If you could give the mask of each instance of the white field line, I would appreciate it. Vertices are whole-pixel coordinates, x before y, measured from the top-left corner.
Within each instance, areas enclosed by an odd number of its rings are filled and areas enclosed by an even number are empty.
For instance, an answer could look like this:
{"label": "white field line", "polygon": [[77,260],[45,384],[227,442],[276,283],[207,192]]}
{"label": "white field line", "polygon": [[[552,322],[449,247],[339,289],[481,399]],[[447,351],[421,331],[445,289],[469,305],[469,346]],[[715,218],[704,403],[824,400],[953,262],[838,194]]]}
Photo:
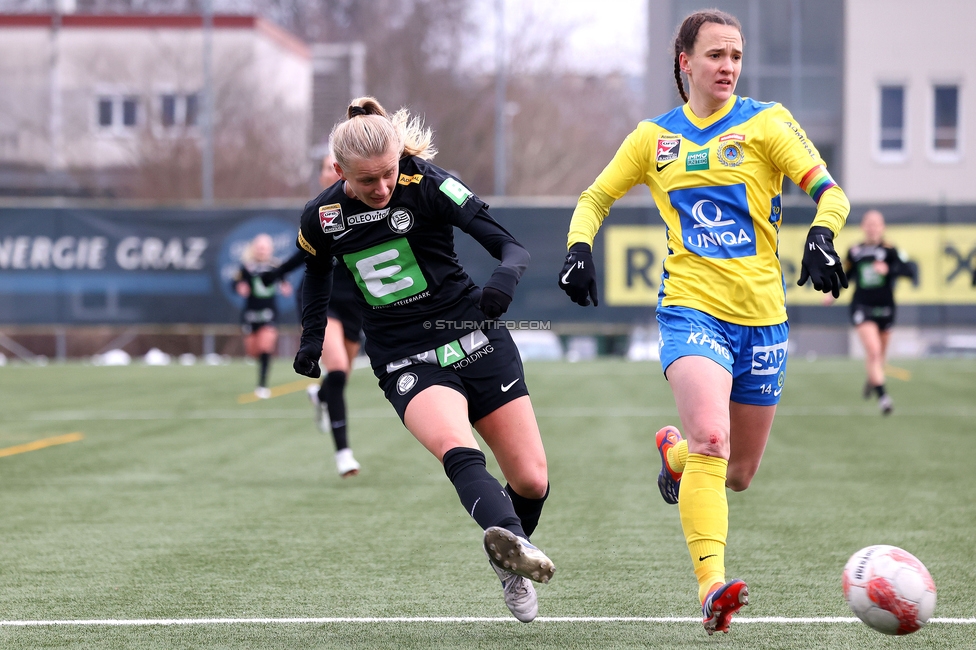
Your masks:
{"label": "white field line", "polygon": [[[21,414],[13,412],[0,415],[0,421],[76,421],[151,420],[242,420],[265,419],[308,419],[309,409],[239,409],[179,410],[88,410],[34,411]],[[661,407],[622,407],[614,408],[598,407],[538,408],[535,412],[538,417],[553,418],[614,418],[669,417],[678,415],[676,409],[671,406]],[[807,417],[812,415],[823,416],[848,417],[856,416],[877,417],[877,408],[819,407],[802,407],[780,406],[777,411],[777,417]],[[934,405],[930,407],[900,408],[895,412],[899,416],[976,418],[976,406],[938,406]],[[396,419],[395,412],[390,408],[352,409],[354,417],[369,419]]]}
{"label": "white field line", "polygon": [[[514,618],[508,617],[311,617],[307,618],[204,618],[172,619],[91,619],[0,621],[0,627],[100,626],[119,627],[198,625],[229,625],[332,624],[426,623],[452,624],[457,623],[504,623],[519,624]],[[535,620],[542,623],[693,623],[700,624],[700,617],[582,617],[540,617]],[[859,619],[852,617],[736,617],[735,624],[836,624],[859,623]],[[945,624],[976,625],[976,618],[931,618],[929,624]]]}

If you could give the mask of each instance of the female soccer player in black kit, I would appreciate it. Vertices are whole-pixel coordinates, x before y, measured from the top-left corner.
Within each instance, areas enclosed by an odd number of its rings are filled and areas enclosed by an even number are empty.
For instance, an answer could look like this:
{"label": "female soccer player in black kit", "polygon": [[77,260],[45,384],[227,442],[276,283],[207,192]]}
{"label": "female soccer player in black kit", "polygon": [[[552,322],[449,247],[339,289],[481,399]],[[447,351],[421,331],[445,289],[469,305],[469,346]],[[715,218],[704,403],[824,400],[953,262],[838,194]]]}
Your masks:
{"label": "female soccer player in black kit", "polygon": [[[876,210],[870,210],[862,217],[861,228],[864,234],[864,241],[852,247],[848,252],[844,265],[846,273],[857,285],[850,304],[850,317],[864,348],[867,377],[863,392],[865,400],[876,392],[882,415],[889,415],[893,409],[893,401],[885,387],[885,370],[886,354],[896,313],[894,297],[894,285],[898,277],[909,277],[917,287],[918,281],[918,268],[916,263],[907,259],[901,252],[884,240],[885,222],[882,213]],[[833,300],[829,295],[823,302],[827,305],[832,304]]]}
{"label": "female soccer player in black kit", "polygon": [[[315,409],[315,422],[322,433],[331,433],[335,447],[335,460],[338,473],[343,478],[357,475],[361,468],[348,443],[345,388],[352,369],[352,361],[358,356],[362,331],[362,313],[356,301],[356,287],[350,274],[340,267],[334,272],[322,358],[326,372],[320,385],[309,384],[308,395]],[[306,252],[300,250],[274,271],[262,276],[263,280],[268,283],[276,281],[305,262]],[[339,180],[331,153],[323,158],[319,181],[322,188],[327,189]],[[301,298],[302,284],[300,281],[296,294],[298,313],[301,322],[303,304]]]}
{"label": "female soccer player in black kit", "polygon": [[[502,584],[506,603],[517,619],[527,623],[535,618],[539,607],[531,581],[548,582],[555,568],[547,556],[529,542],[548,494],[547,464],[542,440],[527,391],[519,354],[508,331],[491,322],[506,311],[530,256],[523,247],[487,213],[487,206],[459,181],[428,161],[435,154],[429,129],[403,109],[390,116],[374,98],[356,98],[346,111],[349,118],[333,127],[331,141],[341,180],[306,205],[297,243],[306,253],[302,342],[294,366],[298,373],[317,378],[334,260],[352,274],[358,288],[357,299],[363,311],[366,350],[379,383],[408,430],[440,461],[467,511],[485,531],[483,545]],[[468,233],[501,262],[482,289],[475,285],[458,261],[454,247],[454,227]],[[471,429],[472,424],[490,448],[509,484],[504,487],[489,473]]]}
{"label": "female soccer player in black kit", "polygon": [[[262,280],[262,275],[274,269],[278,265],[273,258],[273,241],[268,234],[259,234],[249,245],[243,257],[241,266],[234,280],[234,286],[237,293],[245,298],[245,305],[241,316],[246,354],[256,359],[259,364],[258,385],[254,392],[258,398],[266,399],[272,394],[267,387],[267,380],[271,356],[275,351],[277,343],[277,330],[276,326],[277,312],[275,296],[277,291],[275,283],[265,284]],[[291,291],[290,285],[286,282],[280,284],[282,293],[288,296]]]}

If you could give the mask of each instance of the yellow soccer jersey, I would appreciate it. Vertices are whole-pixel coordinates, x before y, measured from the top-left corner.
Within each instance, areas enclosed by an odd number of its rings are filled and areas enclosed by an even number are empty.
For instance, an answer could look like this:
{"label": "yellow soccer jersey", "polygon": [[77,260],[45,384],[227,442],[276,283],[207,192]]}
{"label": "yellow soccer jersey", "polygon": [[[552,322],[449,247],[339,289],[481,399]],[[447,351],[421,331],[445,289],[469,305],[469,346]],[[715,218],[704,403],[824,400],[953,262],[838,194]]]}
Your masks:
{"label": "yellow soccer jersey", "polygon": [[698,119],[686,104],[656,118],[642,122],[624,141],[614,158],[582,196],[574,212],[569,235],[569,244],[584,242],[591,244],[612,203],[637,184],[647,184],[667,227],[669,255],[665,258],[658,304],[692,307],[731,323],[754,326],[778,324],[786,320],[784,279],[778,256],[778,231],[782,220],[781,197],[784,174],[793,180],[819,204],[815,224],[826,226],[836,234],[845,223],[850,204],[829,175],[821,157],[791,114],[782,105],[733,96],[724,108],[705,119]]}

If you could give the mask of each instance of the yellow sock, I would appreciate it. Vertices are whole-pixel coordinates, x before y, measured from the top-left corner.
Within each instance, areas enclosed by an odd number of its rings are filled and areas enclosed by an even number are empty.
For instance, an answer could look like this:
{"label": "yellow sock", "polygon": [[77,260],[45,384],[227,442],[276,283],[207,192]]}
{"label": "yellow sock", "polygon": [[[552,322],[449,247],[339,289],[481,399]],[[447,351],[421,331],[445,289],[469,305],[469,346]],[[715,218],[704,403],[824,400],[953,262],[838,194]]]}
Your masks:
{"label": "yellow sock", "polygon": [[728,462],[724,459],[697,454],[688,454],[681,482],[678,506],[682,527],[687,542],[699,588],[699,597],[702,602],[716,583],[725,584],[724,554],[728,530],[728,505],[725,486]]}
{"label": "yellow sock", "polygon": [[666,456],[667,463],[672,472],[682,473],[686,465],[688,457],[688,445],[687,440],[682,439],[680,442],[668,449]]}

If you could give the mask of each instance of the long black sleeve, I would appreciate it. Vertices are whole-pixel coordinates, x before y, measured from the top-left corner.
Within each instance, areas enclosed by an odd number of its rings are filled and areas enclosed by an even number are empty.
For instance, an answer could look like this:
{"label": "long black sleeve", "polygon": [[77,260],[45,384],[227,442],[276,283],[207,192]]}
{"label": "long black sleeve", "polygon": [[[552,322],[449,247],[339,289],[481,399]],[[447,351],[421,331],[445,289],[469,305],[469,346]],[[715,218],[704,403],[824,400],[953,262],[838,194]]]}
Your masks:
{"label": "long black sleeve", "polygon": [[530,256],[527,250],[505,229],[492,218],[483,206],[479,211],[462,229],[482,245],[488,253],[501,262],[484,286],[496,289],[510,297],[514,296],[516,285],[525,271],[530,260]]}
{"label": "long black sleeve", "polygon": [[333,271],[331,266],[326,270],[307,261],[302,291],[303,306],[302,317],[302,325],[303,329],[299,348],[313,350],[320,354],[323,344],[327,319],[327,311],[331,293]]}
{"label": "long black sleeve", "polygon": [[281,277],[282,277],[303,264],[307,255],[305,251],[301,250],[298,250],[289,258],[279,266],[276,270]]}

